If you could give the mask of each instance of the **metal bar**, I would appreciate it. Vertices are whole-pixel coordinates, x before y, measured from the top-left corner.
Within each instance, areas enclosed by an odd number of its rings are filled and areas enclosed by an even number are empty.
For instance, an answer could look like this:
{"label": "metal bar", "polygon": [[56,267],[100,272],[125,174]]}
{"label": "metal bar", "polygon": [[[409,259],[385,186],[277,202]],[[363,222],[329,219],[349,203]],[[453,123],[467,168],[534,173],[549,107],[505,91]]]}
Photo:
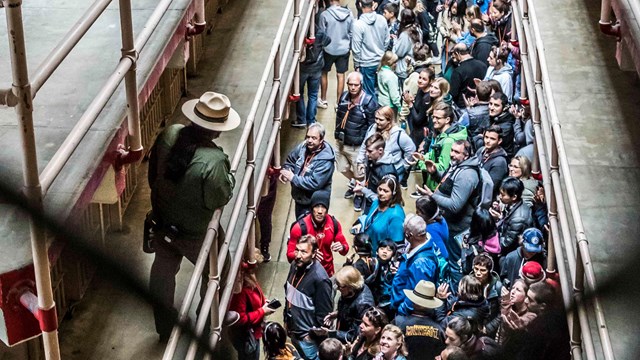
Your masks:
{"label": "metal bar", "polygon": [[231,172],[234,173],[238,169],[242,154],[241,150],[249,137],[250,124],[255,120],[256,115],[266,84],[271,67],[281,42],[280,39],[284,33],[284,29],[287,23],[287,16],[291,9],[295,0],[288,0],[270,52],[269,56],[255,95],[249,114],[245,123],[244,131],[241,135],[237,148],[231,163]]}
{"label": "metal bar", "polygon": [[[245,254],[245,260],[251,264],[256,263],[255,250],[255,235],[254,228],[255,222],[253,216],[251,219],[251,224]],[[249,175],[247,207],[247,214],[255,214],[256,210],[256,197],[254,193],[256,188],[255,183],[255,171],[252,171]],[[246,148],[247,155],[246,166],[247,168],[251,167],[255,167],[255,162],[256,154],[254,154],[254,126],[252,125]],[[236,250],[241,252],[241,249]],[[265,108],[269,110],[269,107]],[[266,121],[264,121],[265,125]]]}
{"label": "metal bar", "polygon": [[113,0],[98,0],[93,3],[50,53],[40,65],[33,77],[31,93],[34,98],[38,91],[55,71],[100,16]]}
{"label": "metal bar", "polygon": [[[281,101],[281,92],[279,87],[276,92],[276,96],[274,101],[273,110],[273,120],[274,128],[276,123],[282,122],[282,116],[280,107],[278,106]],[[277,169],[281,169],[280,156],[280,143],[279,130],[278,135],[276,139],[275,147],[271,154],[273,167]],[[274,73],[273,77],[275,82],[280,82],[282,72],[280,71],[281,53],[279,47],[277,53],[274,63],[273,69]]]}
{"label": "metal bar", "polygon": [[[613,359],[615,358],[603,310],[596,292],[597,286],[593,266],[582,220],[572,179],[571,172],[567,159],[564,144],[561,133],[560,125],[550,83],[546,57],[543,51],[540,51],[538,55],[541,59],[540,63],[544,80],[547,85],[545,88],[546,94],[549,99],[548,107],[551,115],[551,125],[555,128],[554,135],[556,138],[560,160],[560,164],[562,169],[567,198],[570,206],[576,233],[578,236],[578,250],[580,253],[585,272],[586,281],[588,290],[592,292],[592,300],[596,317],[600,339],[604,354],[605,359]],[[533,21],[533,30],[536,37],[536,46],[543,50],[538,24]],[[535,20],[535,8],[529,5],[529,11]]]}
{"label": "metal bar", "polygon": [[[295,58],[299,59],[301,52],[301,45],[304,38],[304,34],[300,26],[297,26],[294,31],[295,31],[296,40],[294,44],[294,53],[296,56]],[[295,72],[296,74],[294,78],[293,93],[294,96],[299,97],[300,95],[300,90],[299,61],[295,63]],[[295,0],[294,13],[294,20],[300,18],[300,10],[301,0]]]}
{"label": "metal bar", "polygon": [[140,117],[136,73],[136,68],[137,54],[134,45],[133,27],[131,5],[131,0],[119,0],[120,8],[121,35],[122,41],[122,57],[131,59],[132,64],[125,76],[125,89],[127,102],[128,139],[131,150],[136,151],[142,151],[142,145],[140,123]]}
{"label": "metal bar", "polygon": [[[203,270],[215,239],[217,239],[218,235],[219,221],[222,213],[222,209],[215,210],[211,220],[208,225],[208,229],[201,248],[195,265],[193,274],[197,274],[192,276],[189,282],[187,290],[178,315],[178,324],[184,324],[188,323],[188,313],[194,298],[200,279]],[[179,339],[181,335],[181,328],[178,326],[174,326],[169,340],[163,356],[163,360],[171,360],[176,350]],[[216,267],[216,274],[219,273]],[[214,248],[217,250],[217,246]]]}
{"label": "metal bar", "polygon": [[209,254],[210,268],[209,283],[208,281],[207,289],[203,303],[196,321],[195,332],[196,337],[191,340],[186,359],[194,359],[197,353],[198,345],[198,338],[202,335],[206,325],[206,321],[209,317],[211,320],[211,327],[212,331],[220,331],[220,318],[218,310],[219,306],[219,295],[218,297],[220,277],[218,270],[218,254],[217,237],[216,237]]}
{"label": "metal bar", "polygon": [[153,32],[166,12],[173,0],[161,0],[158,4],[140,32],[136,39],[134,48],[140,53],[146,45]]}
{"label": "metal bar", "polygon": [[[33,106],[29,79],[22,13],[22,0],[5,0],[7,31],[9,44],[13,85],[12,90],[18,99],[16,110],[17,119],[20,127],[20,134],[23,150],[23,168],[24,194],[33,209],[42,210],[42,193],[39,181],[36,148],[33,121]],[[45,230],[32,215],[29,219],[31,243],[39,310],[52,314],[55,320],[56,311],[52,288]],[[53,323],[41,321],[41,328],[46,359],[51,360],[60,360],[60,354],[57,330],[57,321]],[[54,328],[44,329],[47,324]]]}

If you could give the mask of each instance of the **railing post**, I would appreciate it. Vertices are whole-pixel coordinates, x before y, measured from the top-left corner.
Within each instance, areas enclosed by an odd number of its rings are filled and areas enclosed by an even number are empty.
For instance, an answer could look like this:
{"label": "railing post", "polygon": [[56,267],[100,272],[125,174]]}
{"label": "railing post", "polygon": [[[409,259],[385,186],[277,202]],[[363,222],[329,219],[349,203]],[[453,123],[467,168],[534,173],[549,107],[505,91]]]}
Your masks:
{"label": "railing post", "polygon": [[[252,226],[250,227],[245,252],[245,260],[250,264],[256,263],[255,244],[255,221],[252,221]],[[255,194],[255,170],[251,172],[248,188],[247,209],[247,215],[251,214],[255,214],[256,207]],[[247,168],[252,167],[255,169],[254,144],[254,133],[255,125],[252,125],[246,148],[247,153],[246,160]],[[238,251],[242,251],[239,248]]]}
{"label": "railing post", "polygon": [[[279,86],[275,99],[273,111],[274,111],[273,119],[274,123],[282,121],[282,115],[280,107],[281,99],[281,91]],[[273,166],[276,170],[281,168],[280,153],[280,131],[278,133],[272,155],[273,157]],[[274,62],[273,69],[273,82],[281,81],[280,65],[281,61],[281,48],[279,45]]]}
{"label": "railing post", "polygon": [[[21,6],[22,0],[5,0],[3,3],[5,7],[11,63],[12,76],[13,80],[12,90],[18,100],[16,107],[16,114],[20,129],[20,133],[23,150],[23,174],[24,186],[23,191],[29,205],[39,213],[43,210],[42,191],[39,179],[33,119],[33,101],[29,79],[26,52]],[[40,322],[46,360],[60,360],[60,354],[57,329],[58,325],[57,317],[51,282],[50,268],[45,230],[31,213],[29,220],[32,252],[38,299],[38,309],[43,318]]]}
{"label": "railing post", "polygon": [[119,0],[122,44],[122,57],[131,59],[132,64],[125,76],[125,87],[127,102],[128,143],[130,149],[124,149],[117,161],[116,165],[120,165],[125,157],[126,159],[125,163],[134,162],[142,158],[142,152],[143,148],[141,139],[140,118],[136,74],[136,68],[138,55],[134,43],[133,28],[131,6],[131,0]]}
{"label": "railing post", "polygon": [[[296,99],[300,97],[300,74],[299,61],[301,53],[301,48],[302,38],[304,34],[302,30],[302,25],[298,21],[298,25],[295,30],[294,53],[295,54],[294,59],[295,73],[293,81],[293,95]],[[296,18],[300,21],[301,1],[303,0],[294,0],[294,21]]]}

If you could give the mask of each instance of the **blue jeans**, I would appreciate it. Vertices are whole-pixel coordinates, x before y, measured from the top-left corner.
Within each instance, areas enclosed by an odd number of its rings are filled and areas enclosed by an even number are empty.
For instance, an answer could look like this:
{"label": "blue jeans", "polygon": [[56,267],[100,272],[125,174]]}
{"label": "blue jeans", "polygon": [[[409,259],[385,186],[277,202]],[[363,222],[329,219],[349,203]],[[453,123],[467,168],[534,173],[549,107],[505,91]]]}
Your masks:
{"label": "blue jeans", "polygon": [[[316,122],[317,106],[318,95],[321,75],[321,72],[316,73],[309,73],[300,71],[300,99],[297,103],[297,123],[305,123],[309,125]],[[308,92],[308,101],[305,107],[304,92],[305,84]]]}
{"label": "blue jeans", "polygon": [[294,346],[299,352],[300,356],[306,360],[319,360],[318,353],[318,344],[312,340],[307,336],[306,339],[298,339],[292,335],[291,339]]}
{"label": "blue jeans", "polygon": [[377,81],[377,66],[372,66],[370,67],[360,67],[360,72],[362,75],[362,87],[365,92],[369,94],[377,101],[376,87]]}

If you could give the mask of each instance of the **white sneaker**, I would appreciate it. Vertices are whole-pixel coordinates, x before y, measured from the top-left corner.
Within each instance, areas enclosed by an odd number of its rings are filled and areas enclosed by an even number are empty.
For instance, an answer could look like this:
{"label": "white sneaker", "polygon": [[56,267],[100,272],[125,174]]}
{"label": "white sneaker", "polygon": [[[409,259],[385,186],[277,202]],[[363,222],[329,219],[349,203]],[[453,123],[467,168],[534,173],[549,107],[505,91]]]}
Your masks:
{"label": "white sneaker", "polygon": [[328,102],[319,98],[317,101],[317,106],[318,108],[327,109],[328,107]]}

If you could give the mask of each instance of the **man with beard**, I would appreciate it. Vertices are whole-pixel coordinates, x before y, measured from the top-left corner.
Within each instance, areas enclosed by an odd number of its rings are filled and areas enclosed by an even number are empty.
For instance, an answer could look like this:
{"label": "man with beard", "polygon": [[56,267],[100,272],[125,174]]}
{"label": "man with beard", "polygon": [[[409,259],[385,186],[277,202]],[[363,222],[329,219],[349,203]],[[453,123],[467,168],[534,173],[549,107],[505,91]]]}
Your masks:
{"label": "man with beard", "polygon": [[331,280],[319,262],[314,259],[319,248],[316,238],[311,235],[304,235],[297,240],[294,252],[294,258],[285,285],[286,303],[284,309],[284,319],[288,332],[293,344],[304,359],[311,360],[318,359],[318,345],[309,335],[309,329],[321,327],[324,319],[333,309]]}
{"label": "man with beard", "polygon": [[307,234],[312,235],[317,239],[318,246],[318,250],[315,255],[315,259],[319,261],[330,277],[334,275],[333,251],[338,252],[343,256],[347,254],[349,250],[349,246],[342,232],[341,225],[334,216],[328,214],[330,195],[327,191],[316,191],[311,198],[312,213],[306,215],[295,223],[291,229],[290,236],[287,248],[287,257],[290,262],[294,260],[297,241],[302,236]]}
{"label": "man with beard", "polygon": [[462,275],[459,259],[461,258],[461,247],[455,237],[469,228],[474,210],[477,204],[475,204],[479,192],[477,188],[480,182],[479,173],[479,162],[476,156],[471,156],[471,144],[465,140],[458,140],[451,146],[451,159],[449,168],[443,173],[436,171],[434,162],[426,161],[427,171],[440,177],[437,189],[433,192],[428,188],[424,189],[427,196],[432,196],[442,211],[449,228],[449,237],[445,243],[449,257],[451,280],[454,290]]}
{"label": "man with beard", "polygon": [[295,202],[295,212],[296,218],[300,218],[304,214],[310,212],[311,208],[311,196],[316,191],[323,190],[331,193],[331,180],[335,165],[335,152],[331,145],[324,141],[325,133],[325,129],[323,125],[319,123],[312,123],[307,130],[305,141],[296,146],[288,156],[280,173],[280,180],[282,183],[291,182],[291,195]]}

